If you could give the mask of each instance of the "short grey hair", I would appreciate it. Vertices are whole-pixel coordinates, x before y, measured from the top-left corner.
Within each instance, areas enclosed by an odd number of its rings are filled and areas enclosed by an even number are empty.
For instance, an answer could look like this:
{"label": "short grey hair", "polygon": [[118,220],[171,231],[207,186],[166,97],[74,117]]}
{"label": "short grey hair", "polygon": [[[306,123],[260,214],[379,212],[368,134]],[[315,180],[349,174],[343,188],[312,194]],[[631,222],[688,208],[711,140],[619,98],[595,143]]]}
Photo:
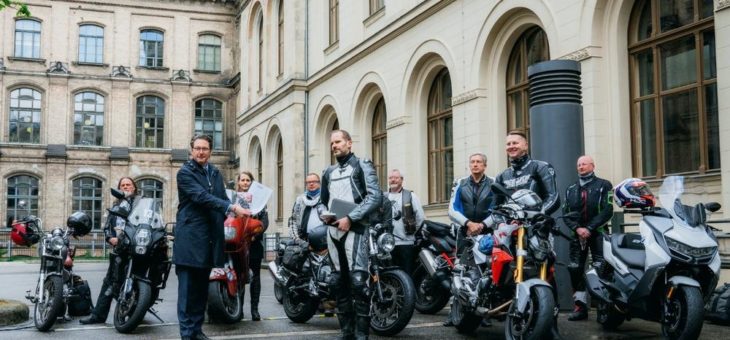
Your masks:
{"label": "short grey hair", "polygon": [[476,153],[472,153],[468,158],[468,162],[470,162],[471,158],[475,157],[473,156],[478,156],[482,159],[484,164],[486,165],[487,163],[487,157],[484,153],[478,152]]}
{"label": "short grey hair", "polygon": [[388,174],[391,175],[389,174],[397,171],[401,178],[404,178],[403,172],[401,170],[394,168],[395,169],[391,169]]}

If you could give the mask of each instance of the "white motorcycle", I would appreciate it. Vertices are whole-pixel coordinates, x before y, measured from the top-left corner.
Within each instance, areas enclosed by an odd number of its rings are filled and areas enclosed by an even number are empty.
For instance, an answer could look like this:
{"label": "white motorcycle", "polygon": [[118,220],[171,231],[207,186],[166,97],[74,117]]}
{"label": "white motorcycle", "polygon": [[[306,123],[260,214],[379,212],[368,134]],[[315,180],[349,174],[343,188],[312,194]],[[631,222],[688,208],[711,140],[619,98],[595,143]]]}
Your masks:
{"label": "white motorcycle", "polygon": [[606,262],[602,268],[592,268],[585,274],[591,295],[598,300],[597,321],[606,329],[614,329],[627,320],[636,317],[661,323],[663,337],[667,339],[697,339],[703,326],[704,303],[717,285],[721,263],[718,251],[718,243],[711,227],[706,224],[708,214],[720,210],[720,203],[698,204],[692,207],[682,204],[680,199],[684,190],[683,177],[672,176],[666,178],[658,194],[662,208],[651,207],[637,210],[625,209],[624,213],[638,213],[643,216],[639,224],[640,235],[619,233],[603,237],[603,254]]}

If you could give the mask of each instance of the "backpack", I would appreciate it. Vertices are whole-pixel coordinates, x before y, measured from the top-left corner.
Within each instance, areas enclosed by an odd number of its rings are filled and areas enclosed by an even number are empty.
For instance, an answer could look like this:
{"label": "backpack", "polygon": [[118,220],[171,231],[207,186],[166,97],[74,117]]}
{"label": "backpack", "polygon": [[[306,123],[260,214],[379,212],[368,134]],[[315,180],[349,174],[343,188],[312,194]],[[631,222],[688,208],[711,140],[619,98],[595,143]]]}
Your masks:
{"label": "backpack", "polygon": [[72,294],[68,300],[68,314],[71,316],[85,316],[91,314],[93,307],[90,288],[88,283],[86,280],[82,280],[80,276],[74,275],[72,279],[73,285]]}
{"label": "backpack", "polygon": [[730,283],[725,283],[725,284],[717,288],[711,295],[705,307],[705,319],[706,319],[719,324],[730,325]]}

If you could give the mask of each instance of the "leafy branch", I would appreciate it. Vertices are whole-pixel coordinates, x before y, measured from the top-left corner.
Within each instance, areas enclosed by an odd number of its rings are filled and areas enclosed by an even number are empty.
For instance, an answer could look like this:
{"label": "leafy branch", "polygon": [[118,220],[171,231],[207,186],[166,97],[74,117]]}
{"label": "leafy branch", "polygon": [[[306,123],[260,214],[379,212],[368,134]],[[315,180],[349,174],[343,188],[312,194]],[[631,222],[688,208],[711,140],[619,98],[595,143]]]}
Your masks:
{"label": "leafy branch", "polygon": [[26,4],[19,1],[13,0],[0,0],[0,11],[6,8],[12,8],[17,10],[16,16],[21,17],[30,17],[31,14]]}

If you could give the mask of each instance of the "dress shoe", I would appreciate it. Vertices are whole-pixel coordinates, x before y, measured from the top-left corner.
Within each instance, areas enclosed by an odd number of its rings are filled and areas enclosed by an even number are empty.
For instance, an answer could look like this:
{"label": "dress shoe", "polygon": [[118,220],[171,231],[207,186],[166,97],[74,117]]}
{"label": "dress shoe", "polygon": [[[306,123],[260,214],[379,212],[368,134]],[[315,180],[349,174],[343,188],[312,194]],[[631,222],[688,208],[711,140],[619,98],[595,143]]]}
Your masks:
{"label": "dress shoe", "polygon": [[198,340],[210,340],[210,338],[205,335],[205,334],[201,332],[194,335],[193,339]]}
{"label": "dress shoe", "polygon": [[441,324],[445,327],[453,327],[454,325],[453,321],[450,318],[448,319]]}
{"label": "dress shoe", "polygon": [[90,317],[82,319],[79,321],[80,323],[85,325],[92,324],[104,323],[105,321],[106,320],[99,319],[92,315]]}

